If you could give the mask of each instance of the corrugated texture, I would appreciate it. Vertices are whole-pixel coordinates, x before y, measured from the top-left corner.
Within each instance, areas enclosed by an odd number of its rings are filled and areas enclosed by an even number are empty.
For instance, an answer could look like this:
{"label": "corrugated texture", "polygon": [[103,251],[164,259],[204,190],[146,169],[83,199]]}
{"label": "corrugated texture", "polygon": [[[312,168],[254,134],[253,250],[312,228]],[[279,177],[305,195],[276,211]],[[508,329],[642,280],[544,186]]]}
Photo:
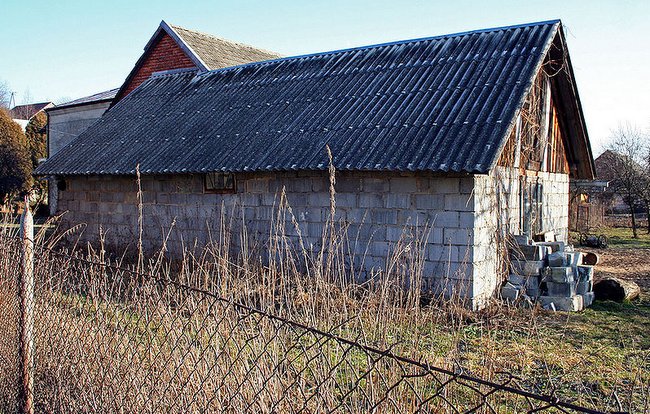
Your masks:
{"label": "corrugated texture", "polygon": [[95,94],[80,98],[58,105],[50,109],[58,109],[83,104],[94,103],[96,102],[110,100],[114,98],[119,89],[120,88],[117,88],[106,91],[100,92]]}
{"label": "corrugated texture", "polygon": [[419,171],[487,173],[496,159],[512,122],[549,44],[559,27],[559,21],[553,21],[415,40],[269,61],[208,72],[200,75],[184,74],[154,77],[126,97],[76,140],[38,168],[36,173],[44,175],[101,174],[133,174],[137,163],[143,173],[181,173],[215,171],[257,171],[318,170],[327,168],[326,143],[331,149],[338,170]]}
{"label": "corrugated texture", "polygon": [[192,50],[206,65],[210,69],[216,69],[234,66],[252,62],[264,61],[280,57],[280,55],[272,52],[259,49],[252,46],[218,38],[214,36],[172,25],[169,25]]}

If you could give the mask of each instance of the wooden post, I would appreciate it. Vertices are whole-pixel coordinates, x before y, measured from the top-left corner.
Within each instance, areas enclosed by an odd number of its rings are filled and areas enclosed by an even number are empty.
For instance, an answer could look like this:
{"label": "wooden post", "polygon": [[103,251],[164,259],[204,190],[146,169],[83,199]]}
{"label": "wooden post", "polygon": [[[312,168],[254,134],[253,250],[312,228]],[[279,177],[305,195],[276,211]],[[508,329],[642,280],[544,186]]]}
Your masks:
{"label": "wooden post", "polygon": [[28,197],[25,197],[25,208],[21,218],[20,226],[21,248],[21,272],[19,285],[20,303],[20,337],[19,341],[20,353],[21,390],[20,395],[21,399],[20,404],[21,413],[34,414],[33,393],[34,371],[34,342],[33,338],[34,318],[34,231],[33,218],[30,210]]}

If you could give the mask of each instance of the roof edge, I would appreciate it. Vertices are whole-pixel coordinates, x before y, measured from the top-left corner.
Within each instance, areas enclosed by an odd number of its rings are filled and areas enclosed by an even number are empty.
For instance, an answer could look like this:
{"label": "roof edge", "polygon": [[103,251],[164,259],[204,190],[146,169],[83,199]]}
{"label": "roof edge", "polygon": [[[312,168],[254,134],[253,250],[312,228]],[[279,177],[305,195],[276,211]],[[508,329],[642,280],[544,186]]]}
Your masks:
{"label": "roof edge", "polygon": [[163,29],[169,35],[170,35],[179,46],[202,71],[209,71],[210,69],[207,65],[196,52],[192,49],[190,45],[186,43],[184,39],[177,33],[171,25],[162,20],[159,27]]}
{"label": "roof edge", "polygon": [[543,50],[540,54],[540,58],[536,64],[531,76],[528,80],[525,92],[521,97],[510,120],[508,128],[504,132],[504,136],[501,140],[501,144],[499,149],[496,153],[494,158],[490,163],[488,170],[491,171],[496,167],[514,127],[515,127],[517,117],[519,116],[534,85],[534,82],[536,77],[544,63],[545,58],[548,54],[556,36],[561,29],[561,20],[557,19],[546,22],[541,22],[540,24],[545,23],[549,24],[552,23],[555,25],[555,29],[546,40]]}
{"label": "roof edge", "polygon": [[580,97],[579,94],[576,80],[570,55],[568,51],[568,46],[563,29],[560,27],[559,33],[558,33],[563,46],[566,52],[565,55],[567,63],[567,76],[572,88],[572,92],[575,96],[576,108],[576,113],[579,119],[579,124],[582,130],[583,144],[585,147],[589,159],[590,177],[586,179],[595,179],[597,176],[596,172],[595,159],[594,159],[585,118]]}
{"label": "roof edge", "polygon": [[308,53],[299,55],[285,56],[264,61],[254,62],[228,67],[209,70],[208,72],[223,71],[242,68],[254,65],[272,63],[281,61],[320,56],[325,56],[352,51],[363,50],[381,47],[419,42],[424,41],[464,36],[472,34],[484,33],[514,29],[526,27],[556,24],[561,24],[561,19],[554,19],[552,20],[542,21],[482,29],[478,29],[447,34],[431,36],[372,44],[352,47],[327,51]]}

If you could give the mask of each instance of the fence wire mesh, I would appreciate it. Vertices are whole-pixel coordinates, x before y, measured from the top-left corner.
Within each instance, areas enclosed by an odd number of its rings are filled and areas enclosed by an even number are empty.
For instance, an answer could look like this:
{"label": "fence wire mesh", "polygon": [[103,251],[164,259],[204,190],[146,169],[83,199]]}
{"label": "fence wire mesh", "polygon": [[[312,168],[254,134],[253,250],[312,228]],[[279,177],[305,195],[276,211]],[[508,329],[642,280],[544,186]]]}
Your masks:
{"label": "fence wire mesh", "polygon": [[[351,337],[344,324],[322,330],[239,303],[198,287],[182,284],[166,275],[146,274],[44,249],[37,249],[35,257],[35,368],[34,397],[37,412],[261,412],[314,413],[329,412],[362,413],[449,413],[472,412],[499,413],[524,412],[599,412],[560,401],[551,394],[530,392],[513,374],[498,374],[499,381],[486,381],[458,371],[441,368],[395,354],[391,349],[377,349],[364,343],[360,335]],[[0,380],[1,413],[19,411],[18,326],[20,312],[18,294],[20,244],[14,239],[2,238],[0,262],[2,269],[0,284]]]}

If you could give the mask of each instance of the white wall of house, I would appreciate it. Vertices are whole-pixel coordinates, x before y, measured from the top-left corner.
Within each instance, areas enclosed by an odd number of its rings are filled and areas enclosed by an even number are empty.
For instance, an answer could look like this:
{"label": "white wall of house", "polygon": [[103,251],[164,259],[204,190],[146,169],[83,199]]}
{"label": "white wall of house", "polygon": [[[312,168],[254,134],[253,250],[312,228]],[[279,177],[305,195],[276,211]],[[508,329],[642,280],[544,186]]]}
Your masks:
{"label": "white wall of house", "polygon": [[[403,246],[409,243],[416,249],[416,239],[422,240],[422,275],[430,288],[448,294],[457,293],[472,300],[473,308],[482,307],[501,283],[497,247],[498,235],[508,230],[500,216],[506,217],[512,232],[518,231],[518,186],[507,187],[510,181],[501,175],[455,177],[366,173],[338,173],[336,177],[336,224],[347,229],[349,251],[354,255],[359,278],[368,277],[372,271],[385,271],[400,240]],[[141,183],[143,191],[143,246],[148,253],[155,252],[169,232],[168,250],[178,257],[183,247],[202,246],[218,237],[222,216],[232,220],[232,240],[237,245],[243,221],[251,245],[268,241],[271,226],[276,218],[280,194],[283,188],[299,229],[293,224],[287,212],[283,221],[286,233],[295,243],[299,232],[306,250],[320,250],[324,227],[330,213],[329,179],[324,173],[237,174],[235,194],[212,194],[203,192],[203,175],[143,177]],[[112,249],[135,248],[138,235],[137,184],[133,177],[91,177],[66,178],[67,189],[59,194],[59,212],[68,211],[63,217],[65,228],[84,222],[87,226],[81,240],[95,242],[102,236]],[[568,176],[546,173],[540,176],[546,189],[545,195],[549,204],[545,214],[549,225],[565,237],[568,220]],[[517,200],[508,206],[504,199]]]}
{"label": "white wall of house", "polygon": [[[519,169],[510,169],[503,167],[497,167],[488,175],[478,175],[474,177],[475,214],[474,243],[481,252],[480,258],[474,261],[473,289],[478,301],[487,300],[490,295],[501,285],[501,281],[490,276],[494,274],[504,274],[506,268],[503,254],[508,251],[505,247],[505,234],[522,234],[520,189],[521,175]],[[568,235],[569,176],[565,174],[528,171],[525,179],[542,185],[543,190],[542,213],[542,231],[553,231],[557,239],[566,242]]]}
{"label": "white wall of house", "polygon": [[[48,111],[47,143],[48,157],[52,156],[77,137],[100,118],[110,105],[110,102],[101,102],[68,107],[58,108]],[[56,179],[50,178],[48,185],[48,202],[51,216],[56,213],[58,201]]]}

